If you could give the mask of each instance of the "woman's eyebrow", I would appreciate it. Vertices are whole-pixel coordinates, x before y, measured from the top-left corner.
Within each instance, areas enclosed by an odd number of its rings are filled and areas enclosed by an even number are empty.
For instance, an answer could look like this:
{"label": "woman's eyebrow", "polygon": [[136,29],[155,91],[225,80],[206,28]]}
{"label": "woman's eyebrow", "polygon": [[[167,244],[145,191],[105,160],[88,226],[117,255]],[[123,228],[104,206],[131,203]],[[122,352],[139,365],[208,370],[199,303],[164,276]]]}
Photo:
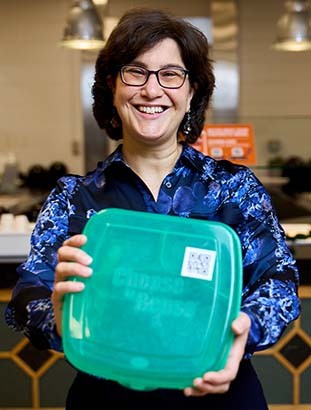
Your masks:
{"label": "woman's eyebrow", "polygon": [[[178,63],[168,63],[168,64],[161,65],[159,69],[166,68],[179,68],[184,69],[186,68],[182,65]],[[138,60],[134,60],[128,65],[136,65],[140,67],[146,68],[147,70],[147,66],[146,63],[143,62]]]}

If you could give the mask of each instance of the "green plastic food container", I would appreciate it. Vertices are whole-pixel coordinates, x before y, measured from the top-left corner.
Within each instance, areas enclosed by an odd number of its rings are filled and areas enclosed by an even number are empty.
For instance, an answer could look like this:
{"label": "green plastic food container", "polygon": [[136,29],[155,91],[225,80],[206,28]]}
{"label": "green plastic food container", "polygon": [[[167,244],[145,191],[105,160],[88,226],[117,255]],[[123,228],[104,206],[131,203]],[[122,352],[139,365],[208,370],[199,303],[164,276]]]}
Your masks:
{"label": "green plastic food container", "polygon": [[85,290],[77,294],[67,294],[64,299],[62,332],[65,357],[77,368],[93,375],[113,380],[133,389],[184,388],[193,384],[193,379],[202,376],[207,370],[217,371],[225,366],[234,336],[230,325],[238,315],[240,308],[242,280],[242,262],[240,241],[236,233],[227,225],[217,222],[112,208],[98,212],[86,224],[84,231],[88,239],[83,249],[93,257],[91,278],[78,280],[85,282]]}

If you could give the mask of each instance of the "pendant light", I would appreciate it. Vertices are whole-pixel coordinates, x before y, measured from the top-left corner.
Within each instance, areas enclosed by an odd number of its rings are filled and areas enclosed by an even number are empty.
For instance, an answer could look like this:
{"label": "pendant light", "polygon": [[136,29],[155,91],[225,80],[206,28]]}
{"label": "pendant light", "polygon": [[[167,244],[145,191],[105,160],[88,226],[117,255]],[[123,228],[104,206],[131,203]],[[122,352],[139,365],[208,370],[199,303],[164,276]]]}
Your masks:
{"label": "pendant light", "polygon": [[275,50],[286,51],[302,51],[311,50],[311,8],[309,0],[292,0],[290,1],[285,1],[285,7],[286,11],[280,18],[277,23],[277,36],[276,41],[272,46]]}
{"label": "pendant light", "polygon": [[104,47],[105,42],[103,36],[103,24],[99,14],[92,0],[73,0],[69,12],[64,31],[64,35],[60,45],[67,48],[83,50],[96,50]]}

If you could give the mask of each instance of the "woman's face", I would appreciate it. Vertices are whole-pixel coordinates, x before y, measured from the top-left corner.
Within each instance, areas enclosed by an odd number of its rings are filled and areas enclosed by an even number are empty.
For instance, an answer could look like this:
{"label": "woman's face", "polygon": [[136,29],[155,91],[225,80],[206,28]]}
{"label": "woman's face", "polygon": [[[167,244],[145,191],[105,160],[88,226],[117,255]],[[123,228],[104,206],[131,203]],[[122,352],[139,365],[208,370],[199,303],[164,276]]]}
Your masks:
{"label": "woman's face", "polygon": [[[161,87],[157,80],[156,75],[151,74],[146,84],[142,86],[130,86],[123,83],[119,74],[117,78],[114,93],[114,104],[122,121],[123,133],[123,139],[135,139],[148,144],[158,144],[172,139],[177,140],[177,131],[182,120],[185,114],[189,109],[193,92],[187,76],[183,85],[177,89],[169,89]],[[167,38],[157,44],[149,50],[141,54],[131,63],[144,68],[155,71],[162,68],[173,67],[186,68],[182,60],[178,46],[174,40]]]}

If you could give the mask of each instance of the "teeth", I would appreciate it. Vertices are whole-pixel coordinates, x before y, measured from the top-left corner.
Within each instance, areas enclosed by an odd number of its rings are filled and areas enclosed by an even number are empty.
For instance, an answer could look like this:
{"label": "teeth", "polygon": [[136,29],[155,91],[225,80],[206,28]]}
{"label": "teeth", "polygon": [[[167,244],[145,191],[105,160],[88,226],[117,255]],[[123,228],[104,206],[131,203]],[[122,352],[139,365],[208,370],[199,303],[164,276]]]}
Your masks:
{"label": "teeth", "polygon": [[138,107],[139,111],[149,114],[160,113],[164,111],[163,107],[159,106],[151,106],[153,107],[147,106],[140,106]]}

